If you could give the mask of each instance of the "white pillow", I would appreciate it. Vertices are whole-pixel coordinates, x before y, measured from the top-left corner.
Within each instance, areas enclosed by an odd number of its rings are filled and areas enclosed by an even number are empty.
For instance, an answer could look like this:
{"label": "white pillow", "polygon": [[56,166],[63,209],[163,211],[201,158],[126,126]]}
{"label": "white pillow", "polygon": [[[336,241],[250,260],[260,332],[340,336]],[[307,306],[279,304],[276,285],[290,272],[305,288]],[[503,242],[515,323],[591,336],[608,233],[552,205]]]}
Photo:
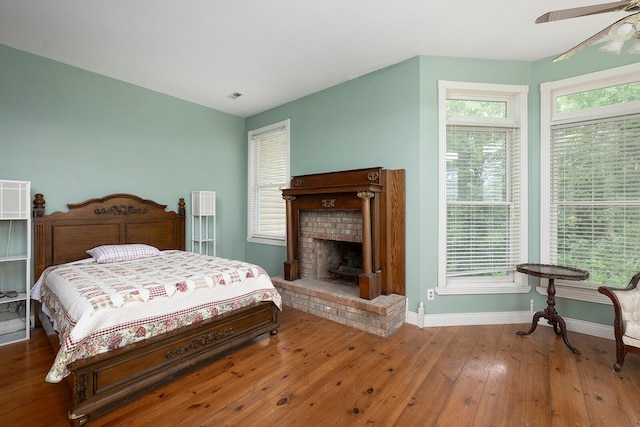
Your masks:
{"label": "white pillow", "polygon": [[152,246],[143,244],[127,244],[123,245],[104,245],[96,247],[86,251],[90,255],[92,256],[97,263],[107,263],[132,260],[146,258],[159,255],[163,252]]}

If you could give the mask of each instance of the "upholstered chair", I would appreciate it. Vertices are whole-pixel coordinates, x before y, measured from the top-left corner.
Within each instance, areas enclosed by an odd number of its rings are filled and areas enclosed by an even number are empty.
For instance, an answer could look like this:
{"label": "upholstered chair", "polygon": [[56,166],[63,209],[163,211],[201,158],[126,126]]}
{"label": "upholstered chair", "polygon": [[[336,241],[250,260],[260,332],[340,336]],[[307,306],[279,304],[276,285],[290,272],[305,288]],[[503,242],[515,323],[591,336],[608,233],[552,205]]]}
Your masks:
{"label": "upholstered chair", "polygon": [[625,288],[619,288],[604,286],[599,287],[598,291],[611,299],[614,309],[614,330],[616,345],[616,362],[613,366],[616,373],[621,370],[624,363],[626,353],[631,353],[640,354],[640,290],[637,286],[640,279],[640,272],[635,274]]}

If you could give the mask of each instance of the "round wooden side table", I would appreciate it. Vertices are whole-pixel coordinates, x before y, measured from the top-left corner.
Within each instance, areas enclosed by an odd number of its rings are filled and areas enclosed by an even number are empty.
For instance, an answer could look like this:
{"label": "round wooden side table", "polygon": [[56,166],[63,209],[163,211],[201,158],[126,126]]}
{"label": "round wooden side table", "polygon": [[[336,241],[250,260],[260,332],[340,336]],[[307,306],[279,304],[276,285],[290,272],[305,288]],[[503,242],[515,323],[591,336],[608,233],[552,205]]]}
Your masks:
{"label": "round wooden side table", "polygon": [[569,267],[555,265],[539,264],[521,264],[516,266],[517,271],[529,275],[548,279],[547,294],[547,309],[534,313],[532,324],[529,331],[518,331],[517,335],[527,335],[533,333],[536,329],[538,322],[541,317],[546,318],[553,327],[556,334],[561,334],[564,342],[569,349],[576,355],[580,355],[580,352],[570,344],[567,337],[567,333],[565,321],[557,312],[555,308],[555,296],[556,292],[554,283],[555,279],[572,280],[585,280],[590,276],[587,271]]}

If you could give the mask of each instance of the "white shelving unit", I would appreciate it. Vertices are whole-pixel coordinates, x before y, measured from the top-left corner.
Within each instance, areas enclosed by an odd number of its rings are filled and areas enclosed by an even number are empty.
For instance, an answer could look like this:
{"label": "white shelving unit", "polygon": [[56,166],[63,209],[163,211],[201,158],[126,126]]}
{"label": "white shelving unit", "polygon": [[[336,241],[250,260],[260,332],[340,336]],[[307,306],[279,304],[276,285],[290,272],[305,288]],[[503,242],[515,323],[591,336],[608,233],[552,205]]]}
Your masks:
{"label": "white shelving unit", "polygon": [[[24,181],[18,181],[0,180],[0,290],[3,295],[0,299],[0,345],[28,339],[30,335],[30,297],[31,247],[30,182]],[[7,291],[16,291],[18,296],[7,296]]]}
{"label": "white shelving unit", "polygon": [[216,193],[213,191],[192,191],[192,220],[191,224],[192,232],[192,251],[196,253],[211,255],[216,257],[216,222],[215,218],[216,198]]}

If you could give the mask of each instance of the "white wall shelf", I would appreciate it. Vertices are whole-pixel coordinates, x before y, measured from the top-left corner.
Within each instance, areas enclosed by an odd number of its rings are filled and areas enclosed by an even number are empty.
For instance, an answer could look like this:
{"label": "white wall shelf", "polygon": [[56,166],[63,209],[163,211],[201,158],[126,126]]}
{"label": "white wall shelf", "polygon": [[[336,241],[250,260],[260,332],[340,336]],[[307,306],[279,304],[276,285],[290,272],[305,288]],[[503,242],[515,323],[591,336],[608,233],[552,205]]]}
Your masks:
{"label": "white wall shelf", "polygon": [[[0,299],[0,345],[29,339],[30,333],[31,242],[30,187],[31,182],[0,180],[0,292],[2,292]],[[14,297],[7,296],[7,291],[15,291],[19,294]]]}
{"label": "white wall shelf", "polygon": [[213,191],[193,191],[191,208],[192,210],[191,226],[192,230],[192,251],[196,253],[211,255],[216,257],[216,221],[215,217],[216,205],[216,193]]}

